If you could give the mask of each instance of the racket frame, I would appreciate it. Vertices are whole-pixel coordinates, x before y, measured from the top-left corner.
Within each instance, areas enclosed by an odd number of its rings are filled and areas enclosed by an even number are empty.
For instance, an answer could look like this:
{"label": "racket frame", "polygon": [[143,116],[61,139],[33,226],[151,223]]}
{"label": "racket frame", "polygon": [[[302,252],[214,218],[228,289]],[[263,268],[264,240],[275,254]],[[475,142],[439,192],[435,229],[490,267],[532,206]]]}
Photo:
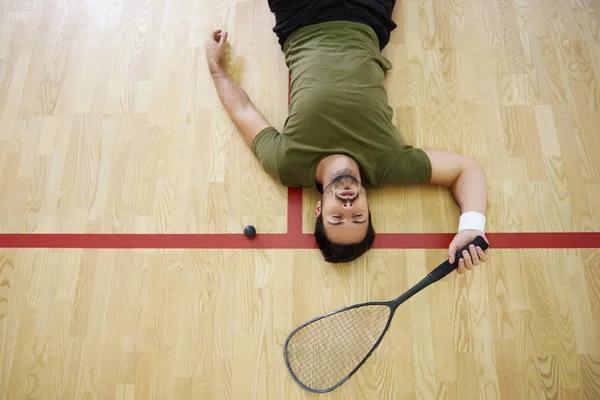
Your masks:
{"label": "racket frame", "polygon": [[[335,310],[306,322],[292,331],[286,340],[284,347],[284,358],[286,366],[294,380],[304,389],[314,393],[324,393],[332,391],[341,385],[351,377],[365,363],[381,342],[386,333],[389,328],[395,308],[393,308],[389,305],[393,302],[386,301],[388,302],[370,302],[351,305],[341,309]],[[316,389],[310,388],[303,384],[295,375],[290,366],[287,349],[289,341],[293,337],[295,333],[307,326],[324,318],[359,307],[368,306],[373,306],[373,305],[390,307],[390,313],[385,327],[381,335],[360,363],[342,380],[330,388],[324,389]]]}
{"label": "racket frame", "polygon": [[[394,300],[381,302],[368,302],[356,304],[339,309],[317,317],[301,325],[292,331],[288,337],[284,345],[284,358],[288,370],[294,379],[300,386],[309,391],[315,393],[325,393],[334,390],[355,374],[370,357],[381,342],[385,336],[390,326],[395,312],[399,306],[415,294],[431,284],[433,281],[430,274],[400,296]],[[379,338],[372,347],[363,359],[346,377],[331,388],[318,390],[310,388],[305,385],[298,379],[291,369],[287,355],[287,347],[290,340],[296,332],[313,323],[336,314],[364,306],[386,306],[390,308],[390,313],[386,324]]]}
{"label": "racket frame", "polygon": [[[370,357],[383,340],[390,326],[395,312],[400,305],[425,288],[443,278],[453,271],[458,267],[459,259],[463,258],[462,252],[468,249],[471,244],[481,247],[482,250],[486,250],[489,246],[487,242],[481,236],[477,236],[473,241],[458,252],[454,263],[450,264],[448,259],[439,265],[420,281],[394,300],[379,302],[367,302],[354,304],[316,317],[304,323],[293,330],[288,336],[285,342],[283,350],[285,363],[288,370],[295,382],[307,391],[315,393],[326,393],[334,390],[343,384],[355,374]],[[313,323],[336,314],[364,306],[386,306],[390,308],[390,313],[385,327],[378,339],[366,355],[361,361],[347,376],[330,388],[324,389],[316,389],[310,388],[303,384],[295,375],[290,366],[287,349],[290,339],[300,330]]]}

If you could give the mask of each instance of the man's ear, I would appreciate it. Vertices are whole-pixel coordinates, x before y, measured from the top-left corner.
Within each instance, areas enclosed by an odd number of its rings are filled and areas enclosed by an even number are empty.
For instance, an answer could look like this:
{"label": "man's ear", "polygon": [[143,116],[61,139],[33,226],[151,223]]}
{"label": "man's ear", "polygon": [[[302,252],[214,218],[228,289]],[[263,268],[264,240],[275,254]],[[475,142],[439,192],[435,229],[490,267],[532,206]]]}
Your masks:
{"label": "man's ear", "polygon": [[316,205],[315,212],[315,218],[318,218],[322,211],[321,208],[321,201],[318,201]]}

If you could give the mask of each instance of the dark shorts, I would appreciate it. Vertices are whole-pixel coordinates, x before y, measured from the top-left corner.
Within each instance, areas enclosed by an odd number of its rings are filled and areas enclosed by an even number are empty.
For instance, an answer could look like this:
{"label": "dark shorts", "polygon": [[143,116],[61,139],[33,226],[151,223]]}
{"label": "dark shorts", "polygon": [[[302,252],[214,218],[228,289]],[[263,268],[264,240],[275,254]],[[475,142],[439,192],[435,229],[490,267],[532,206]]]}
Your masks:
{"label": "dark shorts", "polygon": [[279,43],[283,47],[286,40],[293,32],[302,27],[318,23],[343,20],[363,23],[371,27],[375,32],[379,40],[380,48],[383,49],[389,42],[391,33],[397,26],[392,19],[392,13],[396,0],[268,0],[271,11],[275,14],[276,24],[273,30],[279,39]]}

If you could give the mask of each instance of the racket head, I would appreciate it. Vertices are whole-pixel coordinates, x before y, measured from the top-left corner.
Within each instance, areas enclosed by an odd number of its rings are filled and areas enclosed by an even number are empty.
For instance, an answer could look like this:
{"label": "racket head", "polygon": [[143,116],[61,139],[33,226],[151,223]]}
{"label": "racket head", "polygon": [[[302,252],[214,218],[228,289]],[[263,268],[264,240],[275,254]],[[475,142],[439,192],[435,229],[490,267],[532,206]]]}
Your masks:
{"label": "racket head", "polygon": [[[315,393],[324,393],[332,391],[341,385],[356,373],[368,359],[381,342],[388,330],[396,307],[392,302],[367,302],[353,305],[322,315],[304,323],[291,332],[285,342],[283,351],[285,363],[293,379],[305,390]],[[352,324],[353,320],[366,329],[360,329],[362,336],[351,349],[347,347],[349,343],[344,337],[334,338],[332,333],[347,335],[349,331],[331,330],[332,324],[338,327],[344,327],[355,333],[358,326]],[[337,359],[337,364],[331,361]],[[364,310],[368,311],[365,316]]]}

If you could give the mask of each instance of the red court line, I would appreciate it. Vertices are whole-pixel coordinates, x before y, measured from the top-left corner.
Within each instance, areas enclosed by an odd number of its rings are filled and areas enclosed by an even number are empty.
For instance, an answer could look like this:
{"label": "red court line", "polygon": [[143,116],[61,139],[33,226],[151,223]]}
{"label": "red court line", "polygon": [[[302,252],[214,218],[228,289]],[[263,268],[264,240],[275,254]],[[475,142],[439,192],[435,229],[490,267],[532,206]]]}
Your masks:
{"label": "red court line", "polygon": [[[301,249],[315,249],[316,247],[312,234],[299,234],[258,234],[254,239],[248,239],[242,234],[69,234],[0,234],[0,248],[65,248],[78,249],[82,248],[103,249]],[[499,249],[554,248],[600,248],[600,232],[540,232],[538,233],[491,233],[487,235],[492,248]],[[446,249],[454,234],[438,233],[402,233],[400,234],[378,234],[373,249]]]}
{"label": "red court line", "polygon": [[[521,249],[546,248],[550,249],[573,248],[600,248],[600,232],[530,232],[510,233],[501,232],[497,233],[487,233],[486,236],[490,243],[491,248],[500,249]],[[431,249],[446,248],[453,238],[455,234],[451,233],[407,233],[403,234],[378,234],[375,242],[373,248],[412,248]]]}
{"label": "red court line", "polygon": [[298,188],[288,188],[288,196],[287,219],[287,235],[297,235],[302,233],[302,225],[303,221],[302,214],[302,189]]}
{"label": "red court line", "polygon": [[[260,230],[255,238],[250,239],[241,234],[81,234],[59,233],[42,234],[30,233],[14,233],[0,234],[0,248],[62,248],[79,249],[83,248],[100,249],[271,249],[317,249],[313,234],[302,234],[302,190],[298,188],[288,188],[287,234],[260,234]],[[530,232],[526,233],[487,233],[492,248],[513,248],[517,249],[532,248],[600,248],[600,232]],[[453,233],[379,233],[376,238],[373,249],[446,249],[453,237]]]}

